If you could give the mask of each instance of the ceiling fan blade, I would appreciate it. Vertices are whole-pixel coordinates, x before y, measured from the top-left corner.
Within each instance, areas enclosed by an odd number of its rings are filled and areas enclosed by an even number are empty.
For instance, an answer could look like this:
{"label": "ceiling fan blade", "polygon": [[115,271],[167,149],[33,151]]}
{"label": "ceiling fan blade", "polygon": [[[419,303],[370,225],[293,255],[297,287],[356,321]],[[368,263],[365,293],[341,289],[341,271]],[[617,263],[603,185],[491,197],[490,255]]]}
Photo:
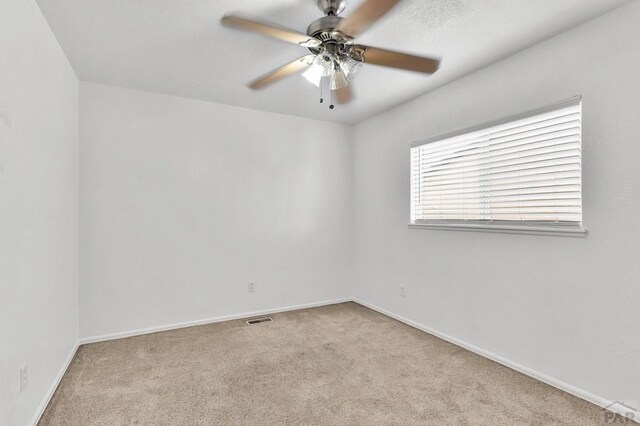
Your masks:
{"label": "ceiling fan blade", "polygon": [[319,40],[294,30],[272,23],[262,20],[258,20],[251,18],[234,15],[225,15],[221,20],[221,24],[235,28],[262,34],[279,40],[300,45],[306,47],[318,47],[321,43]]}
{"label": "ceiling fan blade", "polygon": [[347,36],[355,38],[363,32],[382,17],[400,1],[398,0],[366,0],[355,12],[340,22],[336,28],[336,30]]}
{"label": "ceiling fan blade", "polygon": [[304,70],[310,66],[316,55],[310,54],[293,61],[270,72],[248,83],[248,87],[255,90],[263,88],[286,77]]}
{"label": "ceiling fan blade", "polygon": [[335,104],[346,104],[352,101],[354,97],[353,92],[351,87],[353,83],[351,83],[343,88],[339,89],[333,91],[333,99],[335,100]]}
{"label": "ceiling fan blade", "polygon": [[405,53],[361,45],[353,45],[352,50],[354,57],[367,63],[382,66],[407,70],[430,74],[435,73],[438,69],[440,64],[440,60],[435,58],[423,57]]}

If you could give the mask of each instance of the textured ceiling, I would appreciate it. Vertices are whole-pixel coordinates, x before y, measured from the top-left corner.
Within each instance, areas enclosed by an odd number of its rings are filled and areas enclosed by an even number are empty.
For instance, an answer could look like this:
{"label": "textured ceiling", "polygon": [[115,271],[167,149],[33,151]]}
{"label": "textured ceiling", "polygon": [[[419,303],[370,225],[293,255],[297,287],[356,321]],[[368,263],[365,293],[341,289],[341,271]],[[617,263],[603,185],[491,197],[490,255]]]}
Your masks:
{"label": "textured ceiling", "polygon": [[[433,77],[368,65],[363,69],[355,84],[356,100],[350,104],[331,110],[318,103],[319,91],[300,76],[294,76],[259,92],[249,91],[244,83],[274,68],[305,54],[304,48],[219,26],[219,20],[225,12],[244,11],[304,32],[308,24],[322,15],[312,0],[38,0],[39,4],[80,79],[245,107],[345,123],[356,123],[400,103],[413,98],[625,3],[630,0],[405,0],[357,41],[364,44],[438,56],[443,59],[441,68]],[[346,16],[362,1],[347,0]]]}

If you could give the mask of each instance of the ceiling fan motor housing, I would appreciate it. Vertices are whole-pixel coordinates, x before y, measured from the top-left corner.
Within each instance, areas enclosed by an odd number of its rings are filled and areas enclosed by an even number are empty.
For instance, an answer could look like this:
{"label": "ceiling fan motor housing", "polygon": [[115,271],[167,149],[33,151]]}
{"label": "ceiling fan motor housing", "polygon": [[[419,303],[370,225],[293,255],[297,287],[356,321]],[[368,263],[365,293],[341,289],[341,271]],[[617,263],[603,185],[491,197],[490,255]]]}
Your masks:
{"label": "ceiling fan motor housing", "polygon": [[[338,44],[343,42],[343,40],[337,40],[334,30],[338,25],[338,23],[344,19],[337,16],[325,16],[311,23],[307,30],[307,35],[320,40],[325,47],[329,44]],[[314,53],[318,53],[321,49],[314,47],[308,48]]]}
{"label": "ceiling fan motor housing", "polygon": [[325,16],[313,22],[308,26],[307,31],[307,35],[317,38],[322,41],[331,38],[331,34],[338,24],[343,18],[336,16]]}

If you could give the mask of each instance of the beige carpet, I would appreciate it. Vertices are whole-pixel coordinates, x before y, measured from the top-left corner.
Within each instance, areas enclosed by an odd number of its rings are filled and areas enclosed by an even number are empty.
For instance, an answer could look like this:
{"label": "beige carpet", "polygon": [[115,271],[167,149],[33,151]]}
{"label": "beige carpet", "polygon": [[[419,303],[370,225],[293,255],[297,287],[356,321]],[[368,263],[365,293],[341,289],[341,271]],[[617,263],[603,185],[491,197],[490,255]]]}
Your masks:
{"label": "beige carpet", "polygon": [[272,315],[274,322],[248,326],[244,321],[231,321],[81,346],[39,425],[410,425],[605,425],[605,416],[600,408],[486,359],[354,303],[341,304]]}

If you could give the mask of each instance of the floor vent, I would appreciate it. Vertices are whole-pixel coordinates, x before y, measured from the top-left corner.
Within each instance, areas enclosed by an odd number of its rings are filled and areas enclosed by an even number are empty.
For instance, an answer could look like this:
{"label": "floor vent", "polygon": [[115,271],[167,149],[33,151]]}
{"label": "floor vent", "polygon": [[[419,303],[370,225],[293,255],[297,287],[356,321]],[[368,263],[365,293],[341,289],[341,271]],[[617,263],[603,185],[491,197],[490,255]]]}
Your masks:
{"label": "floor vent", "polygon": [[259,323],[270,322],[274,321],[269,317],[266,317],[264,318],[254,319],[246,321],[248,325],[261,324]]}

